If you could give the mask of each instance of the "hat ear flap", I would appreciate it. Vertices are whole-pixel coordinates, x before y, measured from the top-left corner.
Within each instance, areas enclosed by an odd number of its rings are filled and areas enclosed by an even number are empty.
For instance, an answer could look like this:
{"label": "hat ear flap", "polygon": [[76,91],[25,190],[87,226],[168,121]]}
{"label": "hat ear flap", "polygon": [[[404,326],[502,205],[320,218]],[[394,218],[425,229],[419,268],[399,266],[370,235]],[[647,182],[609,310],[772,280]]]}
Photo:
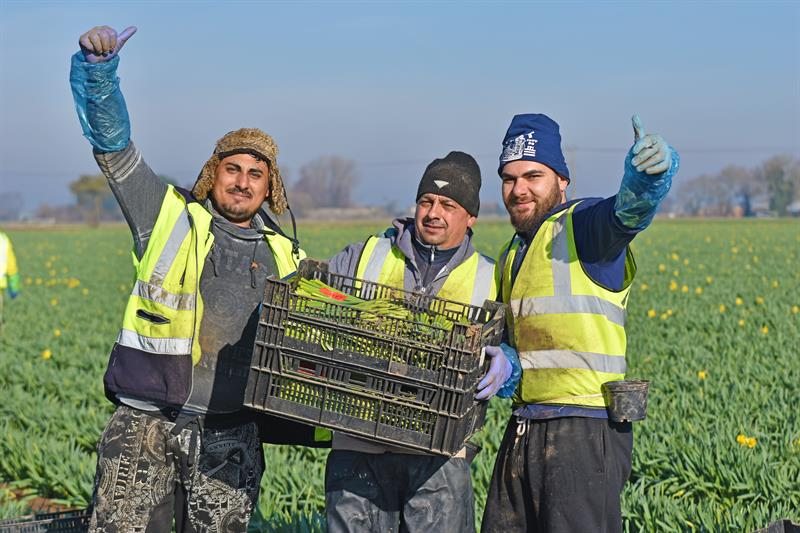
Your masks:
{"label": "hat ear flap", "polygon": [[192,189],[192,194],[198,201],[204,201],[213,187],[216,170],[219,164],[219,157],[215,154],[211,156],[202,169],[195,184]]}

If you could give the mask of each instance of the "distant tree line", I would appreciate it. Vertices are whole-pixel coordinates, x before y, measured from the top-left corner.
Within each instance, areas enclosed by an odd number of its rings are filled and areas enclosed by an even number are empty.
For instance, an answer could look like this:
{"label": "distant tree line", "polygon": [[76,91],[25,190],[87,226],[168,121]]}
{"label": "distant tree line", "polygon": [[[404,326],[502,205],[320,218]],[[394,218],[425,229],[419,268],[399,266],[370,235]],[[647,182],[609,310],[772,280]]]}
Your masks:
{"label": "distant tree line", "polygon": [[[800,160],[786,155],[773,157],[754,167],[728,166],[718,173],[702,175],[687,181],[677,180],[673,191],[662,205],[661,212],[683,216],[721,216],[742,217],[767,215],[774,216],[800,216]],[[291,207],[294,213],[301,217],[312,213],[317,210],[354,208],[353,193],[359,181],[359,177],[355,161],[334,155],[318,157],[299,168],[297,179],[291,181],[287,169],[282,169]],[[83,221],[93,226],[103,221],[121,221],[122,214],[104,176],[97,174],[80,176],[68,185],[76,203],[66,206],[41,205],[35,214],[36,218],[68,222]],[[19,220],[22,201],[21,195],[15,192],[0,194],[0,220]],[[388,213],[397,214],[397,205],[382,206]],[[481,211],[486,215],[495,207],[502,213],[500,206],[487,206]],[[177,185],[177,180],[161,175],[164,181]],[[183,185],[191,188],[191,183]]]}
{"label": "distant tree line", "polygon": [[773,157],[754,167],[728,166],[718,173],[702,175],[687,181],[676,180],[676,189],[668,198],[660,211],[689,216],[723,216],[742,217],[768,215],[773,216],[800,216],[800,160],[786,155],[780,155]]}

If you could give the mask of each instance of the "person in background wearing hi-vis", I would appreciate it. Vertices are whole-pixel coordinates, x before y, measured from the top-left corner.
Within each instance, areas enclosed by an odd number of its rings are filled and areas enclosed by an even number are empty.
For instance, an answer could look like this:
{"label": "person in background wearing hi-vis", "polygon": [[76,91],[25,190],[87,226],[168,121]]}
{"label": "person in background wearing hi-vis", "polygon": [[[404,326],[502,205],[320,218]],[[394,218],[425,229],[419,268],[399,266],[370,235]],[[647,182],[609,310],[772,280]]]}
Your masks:
{"label": "person in background wearing hi-vis", "polygon": [[[479,212],[480,167],[469,154],[454,151],[428,165],[418,186],[414,218],[396,219],[384,233],[350,245],[330,260],[329,271],[475,306],[482,306],[487,299],[496,300],[497,288],[494,261],[478,253],[472,245],[472,228]],[[335,533],[387,532],[462,533],[474,531],[474,501],[466,446],[452,458],[412,451],[399,447],[374,443],[335,431],[325,475],[327,521],[328,531]],[[513,392],[520,374],[517,356],[508,345],[486,347],[486,355],[491,357],[490,368],[477,385],[476,399],[487,400],[496,394],[506,398]]]}
{"label": "person in background wearing hi-vis", "polygon": [[501,299],[510,306],[507,333],[520,358],[523,376],[513,396],[513,413],[499,449],[488,493],[482,524],[483,533],[622,531],[620,495],[630,473],[633,438],[631,422],[619,423],[609,420],[601,389],[602,383],[624,379],[626,368],[625,306],[636,268],[628,243],[650,224],[679,167],[679,155],[658,135],[645,135],[638,116],[633,116],[634,142],[626,157],[620,191],[610,198],[567,201],[566,190],[571,178],[562,152],[559,125],[544,114],[515,115],[504,138],[498,172],[502,181],[502,196],[516,234],[502,250],[498,263]]}
{"label": "person in background wearing hi-vis", "polygon": [[273,139],[257,128],[238,129],[220,138],[191,192],[163,183],[145,162],[138,148],[130,141],[130,123],[116,72],[121,48],[137,29],[132,26],[118,35],[111,27],[95,27],[80,37],[80,50],[73,56],[70,80],[81,127],[94,149],[94,155],[122,209],[133,235],[136,279],[104,377],[105,394],[117,407],[100,439],[90,526],[91,532],[172,531],[200,531],[245,532],[257,499],[264,466],[258,417],[242,407],[260,305],[268,275],[289,276],[303,255],[295,239],[286,236],[270,212],[281,215],[288,207]]}
{"label": "person in background wearing hi-vis", "polygon": [[17,297],[19,293],[20,287],[19,275],[17,263],[11,241],[6,234],[0,231],[0,333],[2,333],[4,321],[4,292],[8,292],[9,297],[13,299]]}

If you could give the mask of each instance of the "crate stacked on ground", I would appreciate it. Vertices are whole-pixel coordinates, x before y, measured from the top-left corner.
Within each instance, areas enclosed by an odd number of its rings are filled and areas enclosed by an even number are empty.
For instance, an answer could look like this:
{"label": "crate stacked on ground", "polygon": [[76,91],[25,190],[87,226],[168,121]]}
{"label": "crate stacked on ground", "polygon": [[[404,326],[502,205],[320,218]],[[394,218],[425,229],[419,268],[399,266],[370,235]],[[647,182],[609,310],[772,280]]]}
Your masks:
{"label": "crate stacked on ground", "polygon": [[17,518],[0,520],[0,533],[83,533],[88,531],[91,514],[90,510],[74,510],[49,513],[39,513]]}
{"label": "crate stacked on ground", "polygon": [[444,455],[452,455],[482,426],[487,402],[475,402],[475,386],[489,364],[483,358],[483,347],[499,343],[505,318],[504,305],[487,301],[481,308],[328,272],[327,263],[303,260],[296,275],[288,280],[269,279],[263,300],[245,398],[246,407],[377,441]]}

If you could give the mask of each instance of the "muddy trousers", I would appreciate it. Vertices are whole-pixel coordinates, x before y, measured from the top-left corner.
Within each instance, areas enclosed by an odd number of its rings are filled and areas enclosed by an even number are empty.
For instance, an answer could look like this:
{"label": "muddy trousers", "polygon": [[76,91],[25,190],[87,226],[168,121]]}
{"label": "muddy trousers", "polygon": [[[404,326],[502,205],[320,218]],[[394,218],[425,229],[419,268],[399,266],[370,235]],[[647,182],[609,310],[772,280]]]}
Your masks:
{"label": "muddy trousers", "polygon": [[622,531],[620,494],[630,474],[633,439],[631,423],[617,424],[604,419],[569,417],[546,420],[522,420],[512,417],[507,427],[497,456],[482,522],[482,533],[558,532],[571,533],[608,533]]}
{"label": "muddy trousers", "polygon": [[98,445],[98,456],[90,531],[130,533],[169,532],[173,528],[173,518],[177,532],[245,532],[257,499],[264,466],[257,426],[251,422],[222,429],[205,427],[192,423],[173,431],[180,419],[174,421],[120,405],[111,417]]}
{"label": "muddy trousers", "polygon": [[343,450],[334,450],[328,456],[325,479],[327,524],[329,533],[362,533],[367,532],[390,533],[468,533],[474,531],[474,502],[468,460],[461,458],[395,453],[373,454]]}

